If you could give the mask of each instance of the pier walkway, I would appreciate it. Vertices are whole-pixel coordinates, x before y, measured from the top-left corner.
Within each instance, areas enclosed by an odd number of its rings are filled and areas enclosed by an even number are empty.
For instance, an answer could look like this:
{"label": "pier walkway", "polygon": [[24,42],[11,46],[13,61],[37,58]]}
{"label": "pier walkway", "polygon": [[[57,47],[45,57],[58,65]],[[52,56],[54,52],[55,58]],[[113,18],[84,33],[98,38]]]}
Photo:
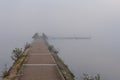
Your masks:
{"label": "pier walkway", "polygon": [[24,63],[23,66],[20,72],[21,76],[20,76],[19,80],[65,80],[58,67],[51,53],[49,52],[48,47],[45,43],[46,42],[42,39],[38,39],[34,40],[31,44],[31,48],[27,58],[26,59],[25,65]]}

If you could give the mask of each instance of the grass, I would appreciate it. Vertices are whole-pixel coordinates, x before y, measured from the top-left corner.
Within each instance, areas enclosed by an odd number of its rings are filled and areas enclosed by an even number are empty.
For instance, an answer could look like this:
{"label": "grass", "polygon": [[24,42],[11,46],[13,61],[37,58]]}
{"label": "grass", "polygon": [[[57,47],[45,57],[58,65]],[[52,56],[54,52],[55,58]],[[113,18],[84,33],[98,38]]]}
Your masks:
{"label": "grass", "polygon": [[74,76],[72,72],[71,72],[66,64],[60,59],[58,55],[53,53],[53,56],[59,68],[65,79],[66,80],[74,80]]}
{"label": "grass", "polygon": [[[23,64],[24,63],[27,56],[29,52],[29,49],[28,49],[22,54],[24,55],[20,55],[22,56],[13,64],[13,66],[9,69],[8,74],[10,74],[4,77],[3,76],[3,80],[15,80],[15,79],[19,72]],[[5,74],[6,74],[6,73],[5,72]]]}
{"label": "grass", "polygon": [[9,74],[8,71],[3,71],[2,74],[2,78],[6,78]]}
{"label": "grass", "polygon": [[74,75],[73,74],[69,69],[67,65],[63,62],[59,56],[55,53],[56,51],[54,47],[55,46],[49,45],[49,42],[48,44],[48,48],[49,50],[52,54],[58,66],[58,67],[60,70],[65,80],[74,80]]}

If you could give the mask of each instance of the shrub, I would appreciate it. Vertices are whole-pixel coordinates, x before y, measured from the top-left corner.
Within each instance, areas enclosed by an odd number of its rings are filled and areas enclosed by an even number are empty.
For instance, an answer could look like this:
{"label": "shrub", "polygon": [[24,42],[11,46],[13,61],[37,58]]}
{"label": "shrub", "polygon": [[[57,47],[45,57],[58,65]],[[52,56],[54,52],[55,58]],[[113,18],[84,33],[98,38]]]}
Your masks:
{"label": "shrub", "polygon": [[89,74],[83,74],[83,80],[100,80],[100,75],[98,73],[95,77],[91,76],[87,75]]}
{"label": "shrub", "polygon": [[53,45],[49,45],[48,47],[49,51],[51,51],[52,52],[54,48],[54,46]]}
{"label": "shrub", "polygon": [[19,59],[21,55],[23,52],[21,47],[21,49],[17,48],[15,48],[12,53],[12,57],[11,55],[12,60],[16,61],[17,59],[18,61],[18,57]]}
{"label": "shrub", "polygon": [[8,76],[8,74],[9,76],[8,71],[3,71],[2,74],[2,78],[4,78]]}

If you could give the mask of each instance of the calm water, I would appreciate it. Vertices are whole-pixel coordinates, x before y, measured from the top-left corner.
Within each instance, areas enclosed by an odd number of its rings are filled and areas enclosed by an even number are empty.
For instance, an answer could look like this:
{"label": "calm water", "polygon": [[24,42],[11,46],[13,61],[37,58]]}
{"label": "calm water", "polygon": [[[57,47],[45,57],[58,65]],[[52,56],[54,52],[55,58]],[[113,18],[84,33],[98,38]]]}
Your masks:
{"label": "calm water", "polygon": [[[75,76],[76,80],[80,80],[81,77],[83,73],[87,73],[91,75],[94,75],[98,73],[100,74],[102,78],[101,80],[119,80],[120,72],[120,66],[119,62],[120,58],[119,58],[120,56],[119,51],[120,53],[119,46],[120,48],[120,43],[117,43],[118,39],[113,40],[115,39],[113,38],[109,39],[108,37],[106,38],[96,36],[92,36],[92,39],[88,39],[84,40],[85,39],[77,40],[49,40],[49,42],[55,46],[59,52],[59,55],[69,67],[76,77]],[[8,40],[5,42],[1,42],[1,48],[0,53],[1,51],[0,62],[0,71],[3,71],[5,63],[6,64],[8,65],[8,67],[11,66],[12,62],[11,58],[10,58],[12,50],[16,47],[20,47],[18,48],[24,47],[25,42],[29,42],[31,41],[30,37],[25,37],[22,39],[12,38]]]}
{"label": "calm water", "polygon": [[100,74],[102,79],[100,80],[119,80],[120,72],[120,66],[119,62],[120,60],[120,56],[119,51],[120,53],[119,46],[116,45],[120,44],[118,43],[117,42],[115,46],[115,42],[113,40],[108,41],[106,38],[106,41],[102,42],[101,43],[102,39],[100,41],[99,37],[93,37],[92,39],[84,40],[51,40],[50,42],[55,45],[55,46],[59,51],[59,55],[69,67],[76,77],[76,80],[80,80],[83,73],[88,73],[86,74],[94,75],[98,73]]}

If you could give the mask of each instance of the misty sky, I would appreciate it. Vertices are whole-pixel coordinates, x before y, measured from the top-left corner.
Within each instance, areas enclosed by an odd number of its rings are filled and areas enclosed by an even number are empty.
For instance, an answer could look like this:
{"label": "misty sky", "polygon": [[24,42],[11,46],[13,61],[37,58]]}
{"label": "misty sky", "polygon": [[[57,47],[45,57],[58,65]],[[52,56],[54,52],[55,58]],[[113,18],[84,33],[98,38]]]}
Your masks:
{"label": "misty sky", "polygon": [[118,0],[0,0],[0,33],[1,37],[3,35],[31,35],[36,32],[44,32],[48,34],[55,34],[59,35],[68,34],[92,34],[97,32],[101,34],[104,32],[108,33],[108,35],[115,34],[113,33],[118,34],[115,32],[119,32],[120,20],[120,1]]}

